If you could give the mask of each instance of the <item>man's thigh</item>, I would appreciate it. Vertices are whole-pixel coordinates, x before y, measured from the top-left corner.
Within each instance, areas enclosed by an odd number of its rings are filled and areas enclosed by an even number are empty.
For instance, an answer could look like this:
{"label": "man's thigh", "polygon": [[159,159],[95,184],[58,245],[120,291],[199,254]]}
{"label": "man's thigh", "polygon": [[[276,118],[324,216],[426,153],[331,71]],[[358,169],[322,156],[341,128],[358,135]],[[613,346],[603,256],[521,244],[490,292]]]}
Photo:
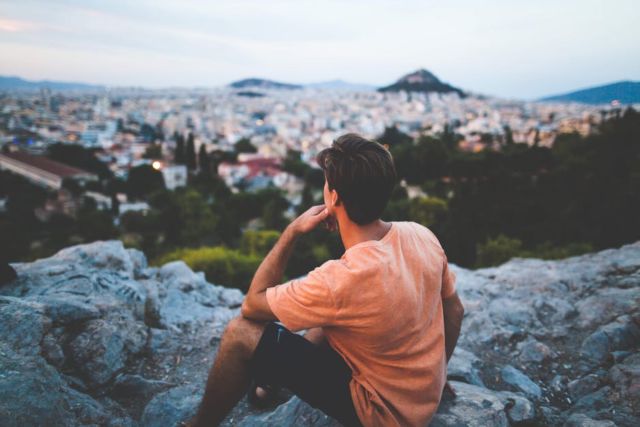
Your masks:
{"label": "man's thigh", "polygon": [[303,400],[348,426],[360,424],[354,409],[349,387],[351,371],[342,358],[328,345],[315,345],[303,337],[293,333],[284,327],[274,322],[268,322],[251,360],[251,371],[257,385],[275,385],[287,388]]}

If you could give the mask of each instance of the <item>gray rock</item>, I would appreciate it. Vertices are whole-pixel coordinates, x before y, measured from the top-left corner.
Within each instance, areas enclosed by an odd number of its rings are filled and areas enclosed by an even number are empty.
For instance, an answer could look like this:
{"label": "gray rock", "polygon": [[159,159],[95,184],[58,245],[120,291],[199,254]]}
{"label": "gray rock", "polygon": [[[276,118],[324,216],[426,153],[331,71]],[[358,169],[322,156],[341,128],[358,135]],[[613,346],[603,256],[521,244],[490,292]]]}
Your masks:
{"label": "gray rock", "polygon": [[576,325],[582,328],[589,329],[606,324],[613,320],[618,316],[632,312],[640,303],[640,288],[637,287],[628,289],[606,288],[598,290],[592,295],[579,301],[576,305],[579,315],[576,320]]}
{"label": "gray rock", "polygon": [[220,324],[225,324],[239,312],[239,307],[242,299],[238,299],[239,290],[226,290],[221,287],[209,284],[202,273],[195,273],[182,261],[173,261],[162,266],[158,272],[157,313],[160,325],[164,328],[192,328],[204,322],[214,322]]}
{"label": "gray rock", "polygon": [[480,360],[472,353],[459,346],[457,346],[447,366],[447,377],[451,380],[456,380],[484,387],[484,383],[480,377],[478,367],[480,364]]}
{"label": "gray rock", "polygon": [[611,383],[615,384],[615,388],[619,393],[621,398],[631,402],[636,402],[636,408],[640,410],[640,353],[637,353],[632,356],[627,357],[623,362],[612,367],[608,377]]}
{"label": "gray rock", "polygon": [[132,263],[134,278],[139,279],[147,277],[146,271],[148,266],[146,257],[143,252],[136,249],[126,249],[127,252]]}
{"label": "gray rock", "polygon": [[131,318],[125,311],[118,314],[114,314],[107,319],[99,319],[88,321],[83,330],[69,345],[71,356],[80,373],[94,386],[104,385],[123,369],[129,357],[138,353],[143,349],[147,338],[147,332],[145,327]]}
{"label": "gray rock", "polygon": [[447,397],[443,399],[437,413],[432,420],[430,426],[435,427],[457,427],[461,426],[478,427],[507,427],[509,424],[503,401],[493,392],[484,388],[468,384],[457,382],[452,382],[452,385],[456,391],[457,397],[453,399]]}
{"label": "gray rock", "polygon": [[131,276],[133,275],[134,265],[129,252],[125,249],[122,242],[117,240],[111,241],[98,241],[91,243],[66,248],[60,251],[51,258],[70,264],[81,264],[88,267],[124,272]]}
{"label": "gray rock", "polygon": [[536,418],[536,411],[533,403],[521,394],[504,391],[496,393],[505,405],[505,410],[510,424],[524,424],[533,422]]}
{"label": "gray rock", "polygon": [[574,414],[568,418],[563,427],[616,427],[616,424],[614,422],[607,420],[594,420],[590,418],[583,414]]}
{"label": "gray rock", "polygon": [[[47,259],[14,265],[20,277],[0,290],[0,425],[172,426],[194,414],[200,400],[204,383],[227,321],[237,315],[244,296],[239,290],[209,284],[202,273],[192,272],[182,261],[149,268],[142,252],[125,249],[120,242],[97,242],[66,249]],[[640,242],[622,247],[558,261],[514,259],[498,267],[471,271],[452,265],[466,312],[458,347],[448,366],[448,375],[459,395],[456,400],[444,399],[432,425],[551,425],[610,420],[623,427],[640,425],[639,364],[640,288]],[[335,421],[294,397],[275,410],[259,411],[242,400],[225,425],[334,425]],[[479,386],[483,381],[520,391],[493,391]],[[527,367],[527,375],[510,366],[504,363]],[[199,385],[172,386],[189,383],[196,379]],[[576,380],[567,386],[567,377]]]}
{"label": "gray rock", "polygon": [[539,386],[535,383],[527,376],[519,370],[509,365],[506,366],[501,369],[501,377],[504,382],[512,386],[530,396],[538,398],[542,397],[542,391]]}
{"label": "gray rock", "polygon": [[343,425],[320,411],[313,408],[303,401],[296,397],[292,397],[289,401],[277,407],[275,411],[266,414],[250,416],[245,418],[237,425],[240,427],[259,427],[263,426],[280,427],[295,427],[303,425],[321,427],[339,427]]}
{"label": "gray rock", "polygon": [[589,416],[594,417],[600,414],[609,412],[614,402],[614,397],[612,387],[606,386],[582,397],[574,404],[570,410],[573,413],[583,413]]}
{"label": "gray rock", "polygon": [[137,397],[148,398],[159,392],[175,386],[177,385],[171,382],[156,380],[150,380],[139,375],[121,374],[116,377],[113,388],[113,393],[117,394],[120,397]]}
{"label": "gray rock", "polygon": [[202,394],[202,390],[193,385],[186,385],[184,386],[176,387],[155,396],[145,407],[140,423],[140,427],[175,427],[181,422],[189,419],[196,414]]}
{"label": "gray rock", "polygon": [[640,328],[631,316],[622,316],[615,321],[599,328],[585,339],[580,350],[583,356],[595,362],[601,363],[607,360],[611,352],[619,350],[627,350],[637,346],[640,341]]}
{"label": "gray rock", "polygon": [[41,353],[47,362],[59,369],[62,368],[66,359],[62,348],[57,340],[54,336],[50,334],[46,334],[43,338],[41,345]]}
{"label": "gray rock", "polygon": [[0,342],[9,344],[16,352],[29,355],[37,355],[40,351],[40,344],[44,335],[51,326],[51,321],[44,313],[44,308],[41,304],[13,297],[0,296]]}
{"label": "gray rock", "polygon": [[89,396],[68,387],[55,369],[38,356],[32,356],[16,353],[4,343],[0,342],[0,418],[2,426],[15,427],[43,425],[52,426],[85,425],[105,425],[109,417],[109,413],[105,411],[102,405]]}
{"label": "gray rock", "polygon": [[44,296],[38,296],[30,297],[24,300],[34,301],[43,305],[45,314],[52,320],[54,326],[65,325],[91,319],[95,319],[100,317],[100,311],[93,305],[83,302],[82,299],[69,295],[48,295]]}
{"label": "gray rock", "polygon": [[552,390],[556,392],[561,392],[567,388],[568,379],[566,376],[562,375],[556,375],[551,381],[549,384]]}
{"label": "gray rock", "polygon": [[597,376],[593,374],[589,374],[589,375],[572,381],[568,383],[568,390],[570,395],[573,400],[577,400],[581,397],[586,395],[596,390],[600,385],[600,380]]}
{"label": "gray rock", "polygon": [[520,361],[524,363],[541,363],[549,359],[556,357],[555,353],[546,345],[532,338],[517,345],[520,352],[519,357]]}
{"label": "gray rock", "polygon": [[538,420],[538,425],[545,426],[555,426],[562,425],[564,419],[560,413],[556,408],[547,406],[540,406],[539,411],[541,415],[539,422]]}

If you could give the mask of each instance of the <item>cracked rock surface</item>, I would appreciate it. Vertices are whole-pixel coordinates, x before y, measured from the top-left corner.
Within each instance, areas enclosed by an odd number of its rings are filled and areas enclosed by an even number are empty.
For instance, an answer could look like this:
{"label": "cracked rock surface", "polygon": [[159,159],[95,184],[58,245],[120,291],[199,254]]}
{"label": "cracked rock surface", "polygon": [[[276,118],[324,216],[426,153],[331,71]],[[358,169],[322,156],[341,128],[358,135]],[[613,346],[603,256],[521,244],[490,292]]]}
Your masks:
{"label": "cracked rock surface", "polygon": [[[240,291],[211,284],[179,260],[157,268],[148,266],[145,256],[137,250],[125,249],[120,241],[105,241],[66,248],[50,258],[14,265],[19,278],[0,288],[0,424],[4,426],[174,426],[194,414],[226,323],[238,314],[243,297]],[[640,426],[640,242],[621,247],[559,261],[514,259],[498,267],[470,271],[451,265],[457,276],[457,288],[466,310],[460,341],[447,371],[458,398],[444,397],[432,426],[494,426],[539,425],[568,426]],[[284,391],[270,408],[256,409],[243,399],[225,421],[226,426],[339,426],[337,422]]]}

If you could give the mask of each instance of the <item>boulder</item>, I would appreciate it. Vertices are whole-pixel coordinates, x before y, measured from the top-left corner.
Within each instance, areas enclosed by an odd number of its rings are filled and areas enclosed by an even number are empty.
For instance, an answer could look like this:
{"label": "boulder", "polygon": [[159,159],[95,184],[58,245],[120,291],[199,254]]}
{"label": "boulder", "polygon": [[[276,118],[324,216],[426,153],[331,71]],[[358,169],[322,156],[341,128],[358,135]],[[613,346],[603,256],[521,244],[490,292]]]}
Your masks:
{"label": "boulder", "polygon": [[144,347],[147,337],[146,328],[125,312],[117,314],[112,314],[109,318],[92,320],[85,323],[83,330],[69,343],[69,351],[78,372],[94,386],[104,385],[123,369],[129,357],[138,354]]}
{"label": "boulder", "polygon": [[457,395],[455,399],[448,397],[443,398],[437,413],[432,420],[430,426],[435,427],[455,427],[464,425],[471,427],[507,427],[509,423],[505,409],[505,404],[501,398],[495,393],[485,388],[453,381],[452,385],[456,391]]}
{"label": "boulder", "polygon": [[607,420],[595,420],[590,418],[583,414],[575,414],[569,417],[563,427],[616,427],[616,424],[614,422]]}
{"label": "boulder", "polygon": [[192,385],[186,385],[184,386],[176,387],[155,396],[145,407],[140,422],[140,427],[153,427],[162,426],[171,427],[178,426],[180,422],[187,420],[194,416],[198,409],[202,393],[202,389]]}
{"label": "boulder", "polygon": [[583,356],[588,359],[595,362],[601,363],[607,360],[612,352],[619,350],[625,350],[638,347],[640,340],[640,326],[631,316],[625,315],[606,325],[600,327],[583,341],[580,351]]}
{"label": "boulder", "polygon": [[529,377],[519,370],[509,365],[506,366],[501,369],[501,377],[503,381],[518,390],[532,397],[539,398],[542,396],[542,391],[538,385],[532,381]]}
{"label": "boulder", "polygon": [[[12,265],[18,276],[0,289],[0,424],[11,426],[33,425],[70,426],[80,425],[121,426],[174,426],[195,414],[226,323],[238,314],[244,297],[239,290],[217,286],[179,260],[159,267],[149,267],[145,255],[114,240],[70,247],[47,259]],[[556,261],[514,259],[500,266],[473,271],[450,265],[457,277],[456,287],[466,309],[458,346],[448,366],[448,377],[459,396],[455,399],[445,396],[431,424],[436,426],[615,425],[629,427],[640,425],[640,304],[640,242],[618,248]],[[284,391],[279,406],[262,409],[252,407],[243,398],[223,425],[267,425],[334,426],[337,422]]]}
{"label": "boulder", "polygon": [[448,379],[462,381],[467,383],[484,387],[484,383],[480,377],[480,372],[478,368],[481,362],[479,358],[469,351],[457,346],[447,366],[447,375]]}

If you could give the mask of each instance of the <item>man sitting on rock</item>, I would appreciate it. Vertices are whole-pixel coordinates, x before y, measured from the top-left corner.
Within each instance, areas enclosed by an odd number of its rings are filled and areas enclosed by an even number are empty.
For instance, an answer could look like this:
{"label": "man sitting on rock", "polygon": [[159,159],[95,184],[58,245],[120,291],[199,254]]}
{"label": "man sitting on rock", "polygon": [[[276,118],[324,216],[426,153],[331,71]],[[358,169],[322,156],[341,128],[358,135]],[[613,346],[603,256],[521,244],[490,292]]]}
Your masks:
{"label": "man sitting on rock", "polygon": [[[348,133],[319,154],[317,160],[325,174],[324,205],[312,206],[289,225],[256,271],[242,307],[242,315],[233,319],[223,334],[218,354],[209,375],[204,395],[197,414],[187,425],[206,426],[218,425],[244,395],[251,384],[260,386],[256,393],[261,396],[272,387],[285,387],[310,404],[348,426],[426,426],[437,410],[446,382],[446,367],[457,341],[464,310],[455,290],[455,274],[448,269],[447,258],[436,236],[428,228],[413,222],[384,222],[380,218],[396,182],[396,172],[390,152],[380,144]],[[321,223],[338,230],[346,251],[340,259],[329,260],[303,277],[279,284],[296,240]],[[293,332],[307,330],[304,337]]]}

